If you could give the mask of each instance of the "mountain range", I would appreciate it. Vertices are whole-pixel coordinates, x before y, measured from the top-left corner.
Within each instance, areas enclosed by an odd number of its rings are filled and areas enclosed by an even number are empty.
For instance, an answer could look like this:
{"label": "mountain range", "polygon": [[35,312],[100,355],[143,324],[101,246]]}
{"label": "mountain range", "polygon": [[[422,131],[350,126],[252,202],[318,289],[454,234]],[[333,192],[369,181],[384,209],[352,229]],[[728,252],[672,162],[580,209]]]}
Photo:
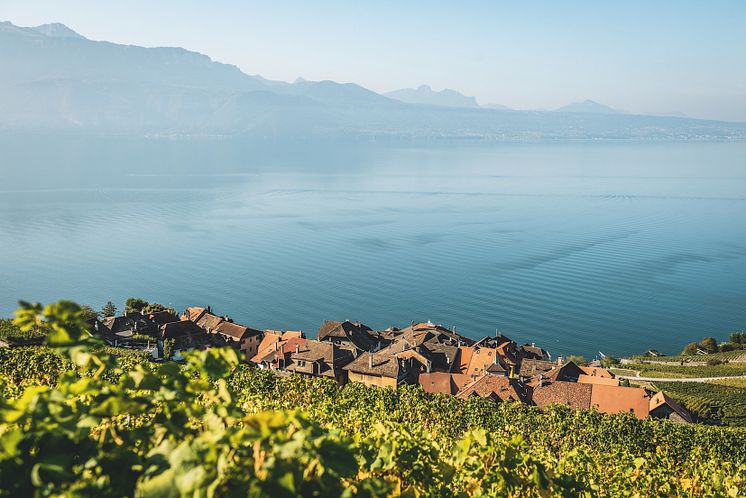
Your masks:
{"label": "mountain range", "polygon": [[297,80],[292,83],[269,80],[245,73],[235,66],[214,61],[207,56],[180,48],[163,47],[149,48],[90,40],[59,23],[27,28],[0,21],[0,130],[78,133],[110,133],[155,136],[227,136],[252,138],[313,137],[369,139],[442,139],[469,138],[497,140],[574,139],[643,139],[657,140],[746,138],[746,124],[622,113],[590,101],[570,105],[557,111],[517,111],[497,106],[479,106],[476,99],[451,90],[436,92],[426,86],[381,95],[354,83]]}

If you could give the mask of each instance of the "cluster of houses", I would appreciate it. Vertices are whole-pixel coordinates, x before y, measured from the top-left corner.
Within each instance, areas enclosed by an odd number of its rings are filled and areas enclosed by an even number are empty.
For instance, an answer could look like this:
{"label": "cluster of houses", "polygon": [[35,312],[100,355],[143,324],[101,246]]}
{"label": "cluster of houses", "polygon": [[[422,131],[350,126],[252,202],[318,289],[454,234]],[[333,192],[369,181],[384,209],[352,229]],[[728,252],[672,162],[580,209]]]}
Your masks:
{"label": "cluster of houses", "polygon": [[434,323],[414,323],[404,328],[372,329],[363,324],[349,321],[326,321],[319,329],[315,339],[308,339],[302,331],[261,330],[234,323],[230,318],[214,314],[209,307],[189,307],[179,316],[170,310],[147,314],[133,313],[97,320],[92,325],[92,329],[112,345],[125,346],[152,337],[152,352],[155,357],[169,356],[178,359],[181,351],[229,345],[237,350],[245,360],[259,368],[274,371],[281,375],[289,373],[330,378],[343,385],[349,382],[357,382],[376,387],[395,387],[405,384],[420,385],[426,392],[449,394],[464,399],[477,395],[498,402],[519,402],[543,407],[553,404],[563,404],[576,409],[595,409],[603,413],[629,412],[638,418],[663,418],[680,422],[691,422],[692,418],[686,410],[664,393],[638,387],[623,386],[613,373],[599,366],[584,366],[560,359],[552,361],[546,351],[534,344],[521,345],[499,333],[475,341]]}

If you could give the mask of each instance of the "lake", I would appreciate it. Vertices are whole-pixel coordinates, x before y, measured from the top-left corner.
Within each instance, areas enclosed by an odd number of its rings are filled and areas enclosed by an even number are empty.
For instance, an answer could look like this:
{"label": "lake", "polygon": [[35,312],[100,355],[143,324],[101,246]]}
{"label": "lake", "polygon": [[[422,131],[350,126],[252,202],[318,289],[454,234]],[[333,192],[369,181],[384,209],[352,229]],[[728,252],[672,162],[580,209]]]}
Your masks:
{"label": "lake", "polygon": [[746,328],[746,143],[605,143],[408,145],[404,144],[238,144],[231,141],[144,140],[120,138],[2,136],[0,140],[4,186],[0,186],[0,316],[11,315],[18,299],[46,302],[67,298],[99,308],[110,298],[120,309],[127,296],[138,296],[182,309],[188,305],[209,305],[237,321],[258,328],[303,329],[311,338],[324,319],[359,320],[376,329],[430,319],[475,338],[500,331],[519,342],[535,342],[554,354],[634,354],[651,347],[675,354],[688,342],[710,335],[724,340],[731,331]]}

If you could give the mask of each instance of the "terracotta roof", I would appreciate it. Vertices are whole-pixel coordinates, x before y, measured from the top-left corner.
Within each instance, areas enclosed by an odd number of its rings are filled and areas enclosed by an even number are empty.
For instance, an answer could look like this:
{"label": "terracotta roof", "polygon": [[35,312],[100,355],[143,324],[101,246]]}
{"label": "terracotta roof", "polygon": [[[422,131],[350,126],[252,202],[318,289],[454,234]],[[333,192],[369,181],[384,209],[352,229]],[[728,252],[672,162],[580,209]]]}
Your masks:
{"label": "terracotta roof", "polygon": [[180,321],[180,318],[171,312],[167,310],[163,310],[149,314],[147,318],[154,323],[159,326],[167,323],[176,322]]}
{"label": "terracotta roof", "polygon": [[614,374],[608,370],[600,367],[584,366],[577,367],[586,375],[591,376],[609,378],[615,378]]}
{"label": "terracotta roof", "polygon": [[622,412],[634,414],[639,419],[647,418],[650,410],[650,397],[646,390],[641,388],[614,386],[596,384],[591,386],[591,406],[595,406],[600,413],[617,413]]}
{"label": "terracotta roof", "polygon": [[220,323],[221,323],[225,320],[223,318],[210,313],[205,313],[195,322],[204,329],[210,329],[210,331],[214,331]]}
{"label": "terracotta roof", "polygon": [[196,322],[207,310],[203,307],[187,307],[183,316],[181,318],[186,319]]}
{"label": "terracotta roof", "polygon": [[223,321],[214,330],[214,331],[224,336],[228,336],[239,341],[245,337],[247,337],[261,334],[263,332],[233,322]]}
{"label": "terracotta roof", "polygon": [[418,382],[425,392],[434,393],[455,394],[472,379],[463,374],[455,374],[444,372],[433,372],[431,373],[422,373],[419,375]]}
{"label": "terracotta roof", "polygon": [[458,362],[456,366],[456,370],[461,373],[466,373],[467,369],[468,370],[472,355],[474,350],[473,347],[466,346],[462,346],[458,348]]}
{"label": "terracotta roof", "polygon": [[525,401],[527,396],[521,385],[517,382],[506,377],[485,374],[466,385],[458,392],[457,397],[465,399],[475,395],[492,399],[496,401]]}
{"label": "terracotta roof", "polygon": [[546,351],[541,348],[534,345],[524,344],[519,349],[520,354],[524,358],[528,358],[540,360],[545,358],[548,356]]}
{"label": "terracotta roof", "polygon": [[354,323],[347,320],[343,322],[333,321],[325,321],[320,328],[317,334],[317,340],[321,341],[335,338],[351,342],[356,348],[362,351],[370,351],[376,349],[381,341],[386,340],[379,336],[375,336],[370,328],[361,323]]}
{"label": "terracotta roof", "polygon": [[525,358],[520,362],[519,375],[522,377],[532,377],[541,373],[547,372],[557,367],[556,363],[543,360]]}
{"label": "terracotta roof", "polygon": [[677,402],[671,398],[661,390],[650,398],[649,409],[649,413],[664,405],[667,405],[683,419],[687,422],[691,423],[693,420],[689,412],[685,409]]}
{"label": "terracotta roof", "polygon": [[605,377],[582,374],[578,378],[577,382],[581,383],[590,384],[606,385],[615,386],[619,386],[620,382],[618,379],[614,378]]}
{"label": "terracotta roof", "polygon": [[354,360],[343,368],[346,370],[357,373],[371,375],[377,375],[397,379],[400,371],[399,360],[395,356],[387,354],[366,352],[361,354]]}
{"label": "terracotta roof", "polygon": [[473,350],[467,371],[464,373],[473,378],[477,377],[483,374],[488,366],[498,361],[498,354],[496,349],[475,347]]}
{"label": "terracotta roof", "polygon": [[179,321],[167,323],[160,327],[161,339],[174,339],[190,335],[204,335],[206,332],[190,320],[183,320]]}
{"label": "terracotta roof", "polygon": [[592,385],[573,382],[559,381],[545,381],[543,385],[534,387],[531,397],[531,401],[537,406],[543,408],[551,404],[563,404],[575,409],[589,409],[591,405],[591,397]]}
{"label": "terracotta roof", "polygon": [[293,360],[312,361],[324,361],[330,364],[346,355],[350,355],[349,351],[344,351],[340,348],[330,343],[313,340],[306,340],[304,344],[300,347],[298,352],[293,351],[291,354]]}

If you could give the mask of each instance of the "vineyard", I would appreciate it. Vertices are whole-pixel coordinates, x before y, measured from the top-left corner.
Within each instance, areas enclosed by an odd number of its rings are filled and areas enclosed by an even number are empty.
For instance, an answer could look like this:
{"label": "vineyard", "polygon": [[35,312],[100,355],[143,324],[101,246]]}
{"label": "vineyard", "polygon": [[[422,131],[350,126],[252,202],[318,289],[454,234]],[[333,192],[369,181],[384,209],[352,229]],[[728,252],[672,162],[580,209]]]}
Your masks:
{"label": "vineyard", "polygon": [[[687,408],[700,422],[724,424],[736,426],[746,426],[746,390],[744,384],[738,385],[727,385],[733,381],[724,381],[725,385],[719,384],[688,382],[655,383],[656,388],[664,390]],[[745,382],[746,379],[732,379]]]}
{"label": "vineyard", "polygon": [[425,394],[420,388],[372,389],[355,383],[342,388],[327,379],[291,375],[284,378],[240,363],[233,349],[217,349],[189,354],[185,365],[150,363],[144,356],[101,347],[85,334],[77,305],[65,302],[45,307],[27,305],[17,320],[25,329],[44,323],[49,328],[48,347],[3,350],[0,359],[0,388],[7,395],[0,399],[0,496],[276,496],[741,496],[746,494],[746,430],[687,425],[655,420],[640,421],[628,414],[609,416],[590,411],[575,411],[559,406],[543,411],[517,403],[497,404],[479,397],[463,401],[451,396]]}
{"label": "vineyard", "polygon": [[715,365],[690,366],[682,365],[642,364],[628,364],[623,367],[640,372],[640,376],[645,377],[675,378],[698,377],[716,377],[737,376],[746,375],[746,363],[724,363]]}

